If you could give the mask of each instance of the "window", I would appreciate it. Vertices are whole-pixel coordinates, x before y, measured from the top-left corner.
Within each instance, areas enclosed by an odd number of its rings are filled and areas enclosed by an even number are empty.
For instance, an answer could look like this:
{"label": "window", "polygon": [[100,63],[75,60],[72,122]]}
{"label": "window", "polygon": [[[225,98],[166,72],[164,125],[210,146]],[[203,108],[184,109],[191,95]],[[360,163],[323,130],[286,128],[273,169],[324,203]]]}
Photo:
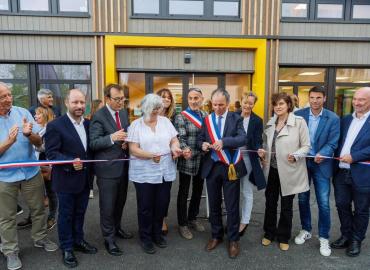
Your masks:
{"label": "window", "polygon": [[19,3],[19,9],[22,11],[47,11],[45,12],[49,11],[49,0],[31,0],[33,1],[25,0],[20,0]]}
{"label": "window", "polygon": [[[26,64],[0,63],[0,81],[8,84],[11,88],[13,96],[13,104],[27,109],[37,104],[37,91],[42,88],[50,89],[54,94],[54,104],[62,109],[62,112],[65,112],[64,98],[68,90],[74,88],[78,88],[85,92],[87,100],[86,109],[86,114],[88,114],[90,110],[91,98],[91,83],[90,64],[78,65],[69,64],[65,65],[47,64]],[[30,74],[36,74],[31,76]]]}
{"label": "window", "polygon": [[42,16],[58,16],[81,17],[89,17],[89,0],[0,0],[0,15],[2,14],[13,15],[11,14]]}
{"label": "window", "polygon": [[13,97],[13,105],[26,108],[29,108],[31,102],[29,90],[29,83],[28,66],[23,64],[0,64],[0,80],[8,85],[11,89]]}
{"label": "window", "polygon": [[159,14],[159,1],[161,0],[134,0],[133,3],[133,13],[136,14]]}
{"label": "window", "polygon": [[86,0],[59,0],[59,11],[64,12],[88,12],[88,1]]}
{"label": "window", "polygon": [[337,22],[360,21],[370,21],[370,0],[282,0],[281,13],[282,21],[318,21]]}
{"label": "window", "polygon": [[240,0],[132,0],[132,14],[133,18],[162,18],[181,19],[192,18],[208,20],[240,20]]}
{"label": "window", "polygon": [[282,6],[282,17],[293,18],[307,18],[308,14],[308,4],[306,3],[283,3]]}
{"label": "window", "polygon": [[239,16],[239,3],[238,1],[234,2],[218,1],[214,1],[214,11],[213,15],[218,16]]}
{"label": "window", "polygon": [[9,0],[0,0],[0,10],[3,11],[9,11]]}
{"label": "window", "polygon": [[317,7],[317,18],[325,18],[330,19],[328,18],[335,19],[339,19],[343,18],[343,5],[341,4],[318,4]]}
{"label": "window", "polygon": [[169,14],[172,15],[204,15],[204,2],[202,1],[195,1],[189,0],[191,1],[182,0],[184,1],[174,0],[170,0],[169,3]]}
{"label": "window", "polygon": [[368,0],[352,0],[352,19],[357,20],[370,20],[370,1]]}

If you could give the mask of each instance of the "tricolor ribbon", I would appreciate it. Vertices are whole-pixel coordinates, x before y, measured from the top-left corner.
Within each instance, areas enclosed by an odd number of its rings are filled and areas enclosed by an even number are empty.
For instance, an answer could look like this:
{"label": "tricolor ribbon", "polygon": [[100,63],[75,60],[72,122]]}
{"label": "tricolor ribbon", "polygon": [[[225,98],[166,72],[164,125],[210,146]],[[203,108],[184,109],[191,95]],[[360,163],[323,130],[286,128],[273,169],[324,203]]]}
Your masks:
{"label": "tricolor ribbon", "polygon": [[200,129],[202,126],[202,119],[200,115],[199,115],[195,112],[189,108],[188,108],[180,113],[185,117],[191,122],[198,128]]}
{"label": "tricolor ribbon", "polygon": [[[314,158],[317,156],[309,155],[298,154],[294,154],[292,155],[296,157],[309,158]],[[320,158],[327,159],[334,159],[340,161],[340,158],[338,157],[322,156],[320,156]],[[370,166],[370,161],[366,161],[362,162],[356,162],[357,164],[368,165]],[[256,153],[259,151],[257,150],[248,150],[244,149],[239,151],[244,152],[252,152]],[[277,153],[275,152],[268,152],[271,153]]]}
{"label": "tricolor ribbon", "polygon": [[[239,149],[235,149],[235,152],[233,157],[231,157],[231,154],[227,149],[218,151],[212,149],[217,155],[220,161],[229,166],[228,176],[230,181],[236,180],[237,178],[236,171],[234,165],[238,163],[242,158],[242,157],[241,153]],[[216,141],[221,140],[221,132],[218,128],[216,124],[216,120],[215,113],[212,113],[205,118],[205,123],[212,143],[213,145]]]}

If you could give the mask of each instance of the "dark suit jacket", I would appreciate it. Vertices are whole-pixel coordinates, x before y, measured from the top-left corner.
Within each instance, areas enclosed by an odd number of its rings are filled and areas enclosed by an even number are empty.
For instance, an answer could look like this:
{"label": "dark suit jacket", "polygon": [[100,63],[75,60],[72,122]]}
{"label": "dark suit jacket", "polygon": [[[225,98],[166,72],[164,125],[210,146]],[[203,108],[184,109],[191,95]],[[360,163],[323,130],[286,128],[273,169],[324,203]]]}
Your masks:
{"label": "dark suit jacket", "polygon": [[[229,150],[232,157],[233,157],[236,149],[246,144],[246,134],[244,130],[242,118],[236,113],[232,112],[228,112],[225,120],[223,136],[222,135],[223,149]],[[211,157],[211,150],[204,155],[201,173],[201,178],[207,178],[213,168],[214,162]],[[212,144],[212,142],[209,134],[204,120],[203,120],[201,132],[198,136],[197,142],[197,146],[201,149],[203,142],[208,142]],[[235,168],[238,178],[240,178],[247,174],[247,170],[243,161],[236,163]]]}
{"label": "dark suit jacket", "polygon": [[[314,151],[324,156],[333,156],[338,146],[338,142],[340,133],[340,120],[338,116],[334,113],[326,109],[323,109],[323,113],[316,131],[314,141],[315,142],[314,147],[315,147]],[[334,170],[334,159],[326,159],[321,162],[319,168],[321,173],[324,177],[328,178],[332,177]],[[309,123],[309,118],[310,108],[305,108],[295,112],[296,115],[301,116],[305,119],[308,127]]]}
{"label": "dark suit jacket", "polygon": [[[250,118],[247,133],[247,139],[246,143],[247,149],[252,150],[257,150],[263,147],[262,145],[263,143],[262,135],[263,131],[263,122],[261,118],[252,112]],[[253,152],[248,152],[252,167],[252,171],[250,175],[249,180],[255,185],[256,185],[258,190],[264,189],[266,186],[266,180],[261,167],[258,154]]]}
{"label": "dark suit jacket", "polygon": [[[370,192],[370,166],[368,165],[359,164],[358,162],[370,161],[370,116],[369,116],[358,134],[355,139],[351,148],[350,153],[354,162],[350,165],[351,173],[353,180],[354,186],[357,190],[366,192]],[[341,131],[339,143],[338,151],[337,155],[339,156],[344,144],[345,140],[347,136],[348,130],[353,119],[353,115],[348,115],[343,117],[341,123]]]}
{"label": "dark suit jacket", "polygon": [[[112,144],[110,137],[110,135],[118,130],[115,121],[106,106],[97,111],[92,118],[90,126],[90,147],[94,154],[94,159],[118,159],[127,158],[128,154],[127,150],[122,150],[122,142]],[[96,163],[94,168],[97,177],[102,178],[117,178],[123,176],[124,170],[128,170],[128,162],[106,162],[102,163]],[[126,110],[120,110],[119,115],[122,128],[127,132],[129,124],[128,115]]]}
{"label": "dark suit jacket", "polygon": [[[91,159],[92,156],[88,146],[89,140],[89,120],[85,120],[84,123],[87,139],[87,152],[84,148],[80,138],[76,130],[68,116],[66,114],[47,124],[45,136],[45,151],[48,160],[72,160],[76,158],[85,159]],[[89,188],[88,181],[91,171],[89,162],[82,165],[84,166],[83,170],[76,171],[71,164],[63,165],[53,165],[52,170],[52,186],[55,192],[68,193],[79,193]]]}

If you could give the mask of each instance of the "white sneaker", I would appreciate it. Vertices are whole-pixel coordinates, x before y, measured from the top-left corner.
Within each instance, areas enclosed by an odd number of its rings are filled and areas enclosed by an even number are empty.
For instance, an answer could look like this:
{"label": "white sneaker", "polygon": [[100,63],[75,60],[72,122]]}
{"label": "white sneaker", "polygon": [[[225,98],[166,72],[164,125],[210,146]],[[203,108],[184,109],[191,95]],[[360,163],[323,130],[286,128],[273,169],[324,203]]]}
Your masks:
{"label": "white sneaker", "polygon": [[321,237],[319,238],[320,244],[320,254],[323,256],[330,256],[331,254],[331,249],[329,244],[329,240]]}
{"label": "white sneaker", "polygon": [[301,230],[297,236],[295,238],[295,243],[298,245],[304,244],[306,240],[310,239],[312,237],[311,233],[305,230]]}

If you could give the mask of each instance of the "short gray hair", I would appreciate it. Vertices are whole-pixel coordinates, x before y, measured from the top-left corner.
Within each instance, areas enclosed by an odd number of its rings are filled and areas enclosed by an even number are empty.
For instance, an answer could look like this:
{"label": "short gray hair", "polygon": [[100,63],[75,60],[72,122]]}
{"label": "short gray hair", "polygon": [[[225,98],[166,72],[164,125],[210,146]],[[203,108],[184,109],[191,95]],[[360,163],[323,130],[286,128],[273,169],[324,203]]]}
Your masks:
{"label": "short gray hair", "polygon": [[10,91],[11,90],[9,85],[5,83],[0,81],[0,86],[1,86],[9,90]]}
{"label": "short gray hair", "polygon": [[147,94],[143,99],[141,102],[141,107],[143,115],[144,118],[148,118],[151,113],[156,109],[161,109],[163,108],[163,104],[162,99],[161,97],[155,94]]}
{"label": "short gray hair", "polygon": [[217,88],[219,89],[214,90],[211,95],[211,100],[212,100],[214,95],[219,94],[223,95],[226,99],[226,102],[229,103],[230,103],[230,95],[226,90],[222,88]]}
{"label": "short gray hair", "polygon": [[40,102],[41,102],[41,99],[47,96],[52,95],[53,95],[53,92],[51,90],[47,89],[40,89],[37,94],[37,97]]}

